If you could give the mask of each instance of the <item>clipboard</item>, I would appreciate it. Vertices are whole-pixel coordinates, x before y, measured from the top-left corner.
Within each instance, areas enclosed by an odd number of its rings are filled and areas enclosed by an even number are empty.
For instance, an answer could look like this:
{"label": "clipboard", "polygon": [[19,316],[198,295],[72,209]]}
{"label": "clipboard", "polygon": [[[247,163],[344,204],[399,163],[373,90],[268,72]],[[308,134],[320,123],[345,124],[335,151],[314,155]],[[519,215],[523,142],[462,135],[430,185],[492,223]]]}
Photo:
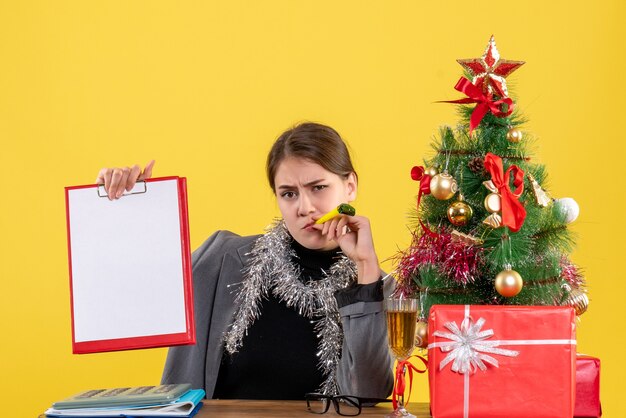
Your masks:
{"label": "clipboard", "polygon": [[185,177],[161,177],[138,182],[133,189],[117,200],[110,201],[102,184],[65,187],[73,353],[78,354],[180,345],[196,344],[193,311],[193,292],[188,220],[186,181]]}

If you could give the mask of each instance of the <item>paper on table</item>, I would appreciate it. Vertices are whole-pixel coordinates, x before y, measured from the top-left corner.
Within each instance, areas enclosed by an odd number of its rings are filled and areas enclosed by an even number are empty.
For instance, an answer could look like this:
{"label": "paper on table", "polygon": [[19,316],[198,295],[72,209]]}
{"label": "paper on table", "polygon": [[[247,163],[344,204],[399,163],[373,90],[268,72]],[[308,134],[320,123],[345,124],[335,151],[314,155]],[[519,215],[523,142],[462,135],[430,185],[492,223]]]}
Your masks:
{"label": "paper on table", "polygon": [[187,392],[175,401],[166,404],[160,405],[143,406],[118,408],[86,408],[57,410],[50,408],[44,413],[48,417],[71,417],[75,418],[84,417],[114,417],[118,416],[122,417],[127,416],[158,417],[185,417],[189,416],[204,397],[206,393],[201,389],[195,389]]}

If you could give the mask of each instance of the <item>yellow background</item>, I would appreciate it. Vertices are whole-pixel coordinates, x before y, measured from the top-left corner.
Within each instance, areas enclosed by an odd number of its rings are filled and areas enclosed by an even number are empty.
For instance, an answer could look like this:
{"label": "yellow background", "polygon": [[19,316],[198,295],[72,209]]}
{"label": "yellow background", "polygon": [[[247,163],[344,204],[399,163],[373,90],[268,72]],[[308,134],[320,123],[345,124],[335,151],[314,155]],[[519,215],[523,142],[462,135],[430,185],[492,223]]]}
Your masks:
{"label": "yellow background", "polygon": [[[578,333],[579,351],[602,358],[602,399],[607,417],[625,416],[622,397],[625,300],[624,267],[624,129],[623,125],[625,10],[622,1],[483,2],[369,1],[1,1],[0,8],[0,258],[2,338],[1,351],[2,416],[33,417],[53,401],[87,388],[158,383],[166,349],[72,356],[64,196],[64,186],[93,182],[100,167],[139,164],[156,158],[155,175],[179,175],[188,177],[191,236],[193,249],[216,229],[230,229],[243,234],[259,233],[278,212],[264,177],[264,157],[276,135],[302,119],[324,122],[338,129],[351,145],[361,181],[358,210],[372,219],[378,253],[384,259],[409,243],[406,214],[414,202],[417,184],[409,178],[409,169],[430,152],[430,141],[440,125],[456,123],[455,106],[433,102],[461,97],[453,88],[462,71],[455,59],[481,56],[492,32],[503,58],[524,60],[528,63],[510,77],[509,85],[528,121],[524,128],[538,136],[536,157],[548,166],[550,195],[575,197],[581,208],[580,219],[572,226],[580,238],[573,259],[585,269],[592,300],[589,312],[582,317]],[[413,399],[426,400],[426,377],[420,377]]]}

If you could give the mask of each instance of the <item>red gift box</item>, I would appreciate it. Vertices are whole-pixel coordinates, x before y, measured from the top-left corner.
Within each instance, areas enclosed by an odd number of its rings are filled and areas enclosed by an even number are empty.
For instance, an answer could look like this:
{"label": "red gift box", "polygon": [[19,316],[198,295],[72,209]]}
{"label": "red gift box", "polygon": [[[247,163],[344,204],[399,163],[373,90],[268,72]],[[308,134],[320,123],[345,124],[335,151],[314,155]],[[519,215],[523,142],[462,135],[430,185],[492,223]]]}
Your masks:
{"label": "red gift box", "polygon": [[574,412],[575,368],[575,312],[571,307],[466,305],[435,305],[430,309],[429,322],[429,378],[431,413],[434,418],[483,418],[496,417],[519,418],[571,418]]}
{"label": "red gift box", "polygon": [[578,354],[576,360],[576,394],[574,414],[575,418],[600,417],[602,413],[600,401],[600,360],[594,357]]}

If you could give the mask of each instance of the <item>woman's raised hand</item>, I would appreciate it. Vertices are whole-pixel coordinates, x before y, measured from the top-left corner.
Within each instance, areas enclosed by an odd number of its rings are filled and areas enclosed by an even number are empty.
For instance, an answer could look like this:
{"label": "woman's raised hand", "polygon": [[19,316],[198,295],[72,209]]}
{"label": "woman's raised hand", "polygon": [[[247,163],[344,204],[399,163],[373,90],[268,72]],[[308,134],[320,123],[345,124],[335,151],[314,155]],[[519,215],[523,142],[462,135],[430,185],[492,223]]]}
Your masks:
{"label": "woman's raised hand", "polygon": [[327,240],[335,240],[339,245],[345,255],[356,263],[358,272],[358,283],[362,284],[366,284],[374,282],[379,279],[381,272],[378,262],[378,258],[374,247],[370,222],[369,219],[363,216],[348,216],[342,215],[323,224],[321,230]]}
{"label": "woman's raised hand", "polygon": [[153,160],[147,164],[143,170],[138,164],[131,167],[103,168],[99,171],[96,181],[97,184],[104,184],[104,187],[110,200],[119,199],[125,191],[131,191],[137,181],[151,178],[155,161]]}

